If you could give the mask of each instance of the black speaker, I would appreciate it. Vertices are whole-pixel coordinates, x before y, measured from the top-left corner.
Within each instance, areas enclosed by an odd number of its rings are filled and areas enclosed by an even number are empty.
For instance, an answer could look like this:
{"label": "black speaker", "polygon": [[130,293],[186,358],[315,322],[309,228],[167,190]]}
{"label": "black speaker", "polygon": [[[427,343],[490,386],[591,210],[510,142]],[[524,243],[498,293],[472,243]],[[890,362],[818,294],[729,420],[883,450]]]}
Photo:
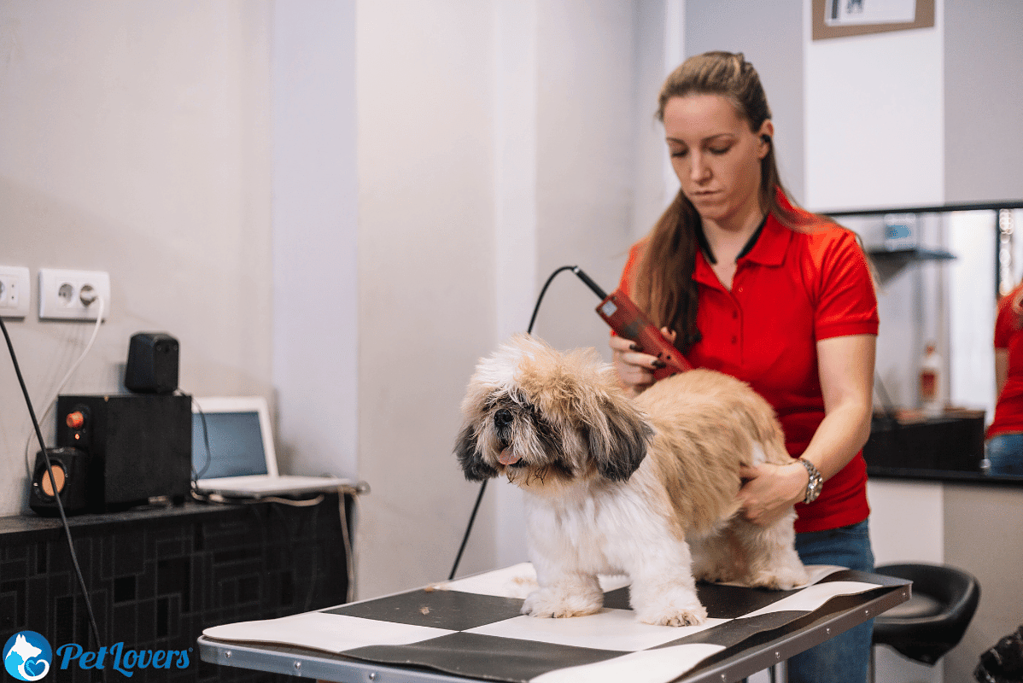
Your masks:
{"label": "black speaker", "polygon": [[166,497],[180,503],[189,495],[191,476],[191,418],[190,400],[187,396],[147,394],[119,394],[121,395],[58,396],[56,446],[77,448],[91,455],[90,465],[94,473],[88,495],[90,510],[113,511],[147,503],[152,497]]}
{"label": "black speaker", "polygon": [[176,339],[164,333],[137,333],[131,337],[124,381],[125,387],[134,392],[164,394],[173,393],[178,387],[179,344]]}
{"label": "black speaker", "polygon": [[[53,482],[48,473],[44,456],[42,451],[38,451],[33,472],[29,501],[30,508],[38,514],[45,516],[57,516],[59,512],[56,498],[58,497],[66,515],[72,515],[88,511],[90,507],[88,496],[94,474],[90,467],[90,458],[87,453],[76,448],[67,447],[47,449],[53,475]],[[56,497],[54,493],[54,484],[56,484]]]}

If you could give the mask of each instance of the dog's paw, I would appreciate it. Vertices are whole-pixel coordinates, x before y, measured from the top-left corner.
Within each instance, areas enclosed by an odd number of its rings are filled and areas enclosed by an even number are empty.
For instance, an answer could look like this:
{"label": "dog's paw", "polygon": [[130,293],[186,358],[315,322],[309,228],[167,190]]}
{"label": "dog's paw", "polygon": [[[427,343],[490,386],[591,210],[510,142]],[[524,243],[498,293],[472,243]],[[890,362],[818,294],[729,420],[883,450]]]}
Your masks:
{"label": "dog's paw", "polygon": [[524,602],[521,612],[532,617],[547,618],[568,618],[588,615],[598,612],[602,606],[602,599],[595,600],[592,596],[576,594],[557,593],[542,589],[532,593]]}
{"label": "dog's paw", "polygon": [[695,580],[713,583],[726,583],[738,580],[740,577],[739,573],[731,567],[718,566],[703,568],[694,568],[693,572]]}
{"label": "dog's paw", "polygon": [[705,608],[697,603],[694,608],[686,608],[675,610],[663,610],[650,614],[639,614],[640,622],[656,625],[671,626],[675,627],[696,626],[705,622],[707,618],[707,613]]}
{"label": "dog's paw", "polygon": [[778,567],[759,571],[752,575],[747,583],[752,587],[761,587],[776,590],[789,590],[806,585],[809,581],[809,575],[803,567]]}
{"label": "dog's paw", "polygon": [[650,624],[679,627],[700,625],[707,620],[707,611],[694,594],[690,595],[680,595],[673,597],[667,596],[653,605],[634,606],[639,621]]}

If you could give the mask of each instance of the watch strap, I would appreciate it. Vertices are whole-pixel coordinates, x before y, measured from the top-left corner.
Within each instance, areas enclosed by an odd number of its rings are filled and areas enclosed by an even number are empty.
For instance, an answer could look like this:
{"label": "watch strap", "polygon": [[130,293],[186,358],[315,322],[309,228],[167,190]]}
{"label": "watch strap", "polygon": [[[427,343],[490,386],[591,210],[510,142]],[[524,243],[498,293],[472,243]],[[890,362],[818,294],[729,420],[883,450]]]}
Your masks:
{"label": "watch strap", "polygon": [[821,474],[814,464],[807,460],[801,458],[797,460],[804,466],[809,476],[803,503],[808,504],[814,502],[820,494],[823,484],[823,478]]}

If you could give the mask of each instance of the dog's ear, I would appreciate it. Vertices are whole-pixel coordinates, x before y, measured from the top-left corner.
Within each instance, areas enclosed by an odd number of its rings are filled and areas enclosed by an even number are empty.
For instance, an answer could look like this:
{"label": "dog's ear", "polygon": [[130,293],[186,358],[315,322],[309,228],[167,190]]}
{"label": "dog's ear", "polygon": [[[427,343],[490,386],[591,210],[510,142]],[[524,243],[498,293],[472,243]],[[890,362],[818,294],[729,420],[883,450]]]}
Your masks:
{"label": "dog's ear", "polygon": [[590,452],[599,473],[606,478],[613,481],[625,481],[637,470],[645,456],[648,443],[653,434],[653,430],[641,414],[627,398],[614,396],[602,402],[600,425],[589,425],[588,436]]}
{"label": "dog's ear", "polygon": [[480,456],[477,447],[477,436],[472,424],[468,424],[462,430],[456,442],[455,452],[467,481],[482,481],[497,476],[497,470],[484,462]]}

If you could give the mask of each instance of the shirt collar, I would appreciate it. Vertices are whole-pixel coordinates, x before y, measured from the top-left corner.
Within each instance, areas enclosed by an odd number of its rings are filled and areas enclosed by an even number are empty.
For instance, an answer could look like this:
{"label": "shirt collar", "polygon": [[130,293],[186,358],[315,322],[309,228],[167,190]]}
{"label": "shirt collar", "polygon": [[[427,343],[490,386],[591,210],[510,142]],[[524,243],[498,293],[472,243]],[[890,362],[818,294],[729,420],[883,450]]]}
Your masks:
{"label": "shirt collar", "polygon": [[793,230],[782,224],[773,214],[769,214],[765,223],[761,226],[759,239],[746,250],[740,257],[752,262],[767,266],[780,266],[784,262],[784,258],[794,234]]}
{"label": "shirt collar", "polygon": [[[704,256],[708,263],[713,264],[717,263],[703,229],[702,221],[697,223],[695,231],[698,244]],[[756,244],[768,220],[769,214],[764,217],[758,226],[736,258],[736,262],[751,252]]]}
{"label": "shirt collar", "polygon": [[[765,266],[779,266],[783,264],[786,252],[793,237],[793,231],[780,223],[773,214],[769,214],[743,250],[738,260],[743,260]],[[701,229],[697,229],[696,233],[701,247],[697,256],[693,277],[697,282],[713,285],[719,282],[711,268],[710,251],[704,248],[705,238]]]}

